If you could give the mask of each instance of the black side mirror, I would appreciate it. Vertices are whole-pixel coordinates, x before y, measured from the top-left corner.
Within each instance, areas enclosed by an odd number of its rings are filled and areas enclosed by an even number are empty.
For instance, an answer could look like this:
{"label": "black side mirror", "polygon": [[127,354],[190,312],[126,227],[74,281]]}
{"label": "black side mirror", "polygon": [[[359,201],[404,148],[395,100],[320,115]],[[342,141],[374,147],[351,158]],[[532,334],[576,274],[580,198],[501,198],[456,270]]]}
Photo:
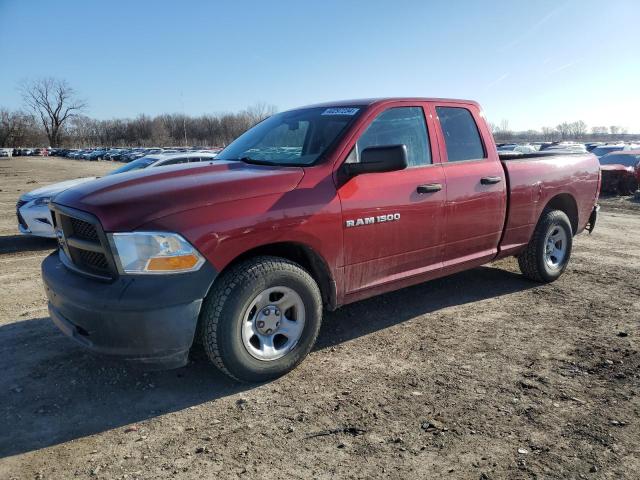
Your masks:
{"label": "black side mirror", "polygon": [[362,174],[369,173],[375,173],[395,171],[404,169],[408,166],[407,159],[407,148],[403,143],[398,145],[377,146],[364,149],[361,154],[359,163],[346,163],[342,165],[347,176],[351,177]]}

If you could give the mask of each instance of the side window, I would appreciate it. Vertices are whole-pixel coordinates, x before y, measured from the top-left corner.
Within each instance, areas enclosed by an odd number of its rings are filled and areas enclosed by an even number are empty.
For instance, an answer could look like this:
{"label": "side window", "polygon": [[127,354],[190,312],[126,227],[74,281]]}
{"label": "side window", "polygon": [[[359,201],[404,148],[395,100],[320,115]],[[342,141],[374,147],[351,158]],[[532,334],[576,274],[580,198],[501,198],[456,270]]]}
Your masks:
{"label": "side window", "polygon": [[394,107],[379,114],[360,137],[356,144],[356,151],[351,153],[346,161],[350,163],[359,161],[360,154],[366,147],[405,144],[407,148],[409,167],[428,165],[432,163],[424,114],[421,107]]}
{"label": "side window", "polygon": [[198,157],[189,157],[188,162],[191,163],[198,162],[202,161],[202,158]]}
{"label": "side window", "polygon": [[485,158],[485,155],[480,136],[477,126],[469,110],[465,108],[455,107],[436,107],[438,117],[445,139],[448,161],[452,162]]}

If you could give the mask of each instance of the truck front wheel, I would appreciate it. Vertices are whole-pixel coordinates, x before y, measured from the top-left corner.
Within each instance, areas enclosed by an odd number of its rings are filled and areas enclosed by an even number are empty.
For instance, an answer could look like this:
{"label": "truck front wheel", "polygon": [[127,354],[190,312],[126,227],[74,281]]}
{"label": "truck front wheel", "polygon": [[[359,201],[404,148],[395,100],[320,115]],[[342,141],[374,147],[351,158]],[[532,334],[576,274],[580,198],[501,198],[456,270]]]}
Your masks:
{"label": "truck front wheel", "polygon": [[568,216],[560,210],[545,210],[542,215],[534,231],[533,235],[524,252],[518,256],[518,261],[521,272],[527,277],[538,282],[549,283],[554,281],[562,275],[568,263],[572,248],[572,228]]}
{"label": "truck front wheel", "polygon": [[309,273],[296,263],[278,257],[260,256],[240,263],[221,275],[205,299],[200,318],[201,340],[208,357],[222,372],[237,380],[249,382],[262,382],[281,376],[296,367],[307,355],[315,343],[320,328],[322,316],[322,302],[319,287]]}

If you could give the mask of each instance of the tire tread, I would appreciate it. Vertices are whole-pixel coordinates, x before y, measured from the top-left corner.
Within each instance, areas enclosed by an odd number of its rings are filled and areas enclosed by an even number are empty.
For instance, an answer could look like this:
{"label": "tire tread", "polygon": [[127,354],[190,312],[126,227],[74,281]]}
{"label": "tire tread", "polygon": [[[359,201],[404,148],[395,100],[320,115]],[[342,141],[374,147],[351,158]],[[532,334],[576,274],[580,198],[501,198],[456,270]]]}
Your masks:
{"label": "tire tread", "polygon": [[[518,257],[518,261],[519,267],[524,276],[537,282],[543,283],[547,283],[554,280],[549,280],[540,267],[540,258],[543,254],[542,250],[544,247],[540,239],[546,235],[549,224],[562,220],[569,225],[570,236],[572,234],[569,219],[565,213],[559,210],[553,210],[547,209],[543,211],[540,219],[526,248]],[[570,250],[567,255],[570,255]]]}
{"label": "tire tread", "polygon": [[[204,303],[200,320],[201,324],[201,341],[207,356],[214,365],[227,376],[239,382],[247,382],[234,375],[225,364],[223,355],[220,350],[220,341],[218,337],[219,327],[224,306],[231,294],[242,284],[256,278],[260,278],[270,271],[279,270],[287,270],[296,275],[308,277],[316,287],[313,293],[317,296],[318,302],[322,305],[320,291],[310,274],[298,264],[284,258],[269,256],[258,256],[239,263],[223,274],[215,283]],[[310,345],[314,345],[318,335],[317,331]]]}

